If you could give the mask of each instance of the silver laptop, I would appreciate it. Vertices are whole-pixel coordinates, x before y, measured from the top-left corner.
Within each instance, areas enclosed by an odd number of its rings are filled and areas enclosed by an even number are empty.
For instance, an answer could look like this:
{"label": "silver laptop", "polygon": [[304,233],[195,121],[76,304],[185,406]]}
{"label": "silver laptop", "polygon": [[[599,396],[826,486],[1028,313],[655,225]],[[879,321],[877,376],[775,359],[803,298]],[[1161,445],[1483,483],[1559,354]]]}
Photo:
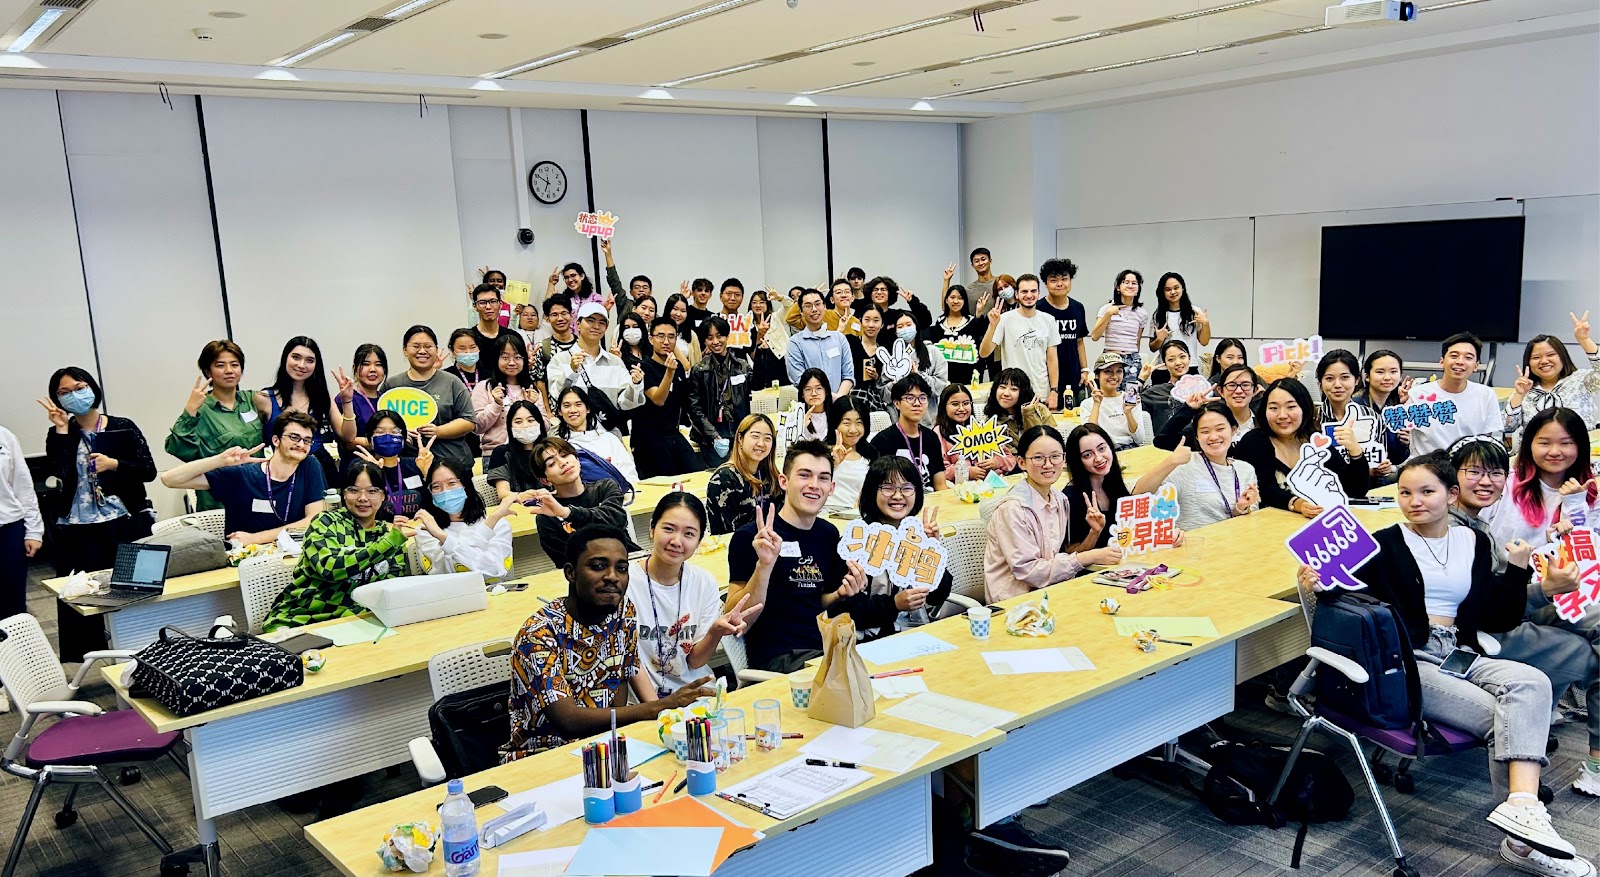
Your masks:
{"label": "silver laptop", "polygon": [[138,543],[118,544],[114,568],[107,573],[99,573],[94,576],[100,583],[109,587],[109,592],[105,594],[85,595],[70,600],[74,605],[108,608],[116,608],[154,598],[163,593],[171,550],[170,546]]}

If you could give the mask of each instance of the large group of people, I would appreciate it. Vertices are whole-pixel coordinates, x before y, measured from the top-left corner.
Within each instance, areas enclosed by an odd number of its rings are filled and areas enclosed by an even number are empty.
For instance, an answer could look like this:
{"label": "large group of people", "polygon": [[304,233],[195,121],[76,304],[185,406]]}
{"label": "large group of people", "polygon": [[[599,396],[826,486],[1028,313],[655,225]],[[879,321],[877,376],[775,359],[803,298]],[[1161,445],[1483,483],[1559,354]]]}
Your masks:
{"label": "large group of people", "polygon": [[[1561,339],[1542,334],[1527,345],[1511,399],[1472,379],[1483,349],[1471,334],[1445,339],[1429,405],[1453,404],[1454,417],[1421,429],[1387,426],[1383,412],[1418,392],[1393,351],[1329,351],[1317,362],[1253,368],[1239,338],[1219,338],[1178,273],[1163,273],[1148,311],[1140,271],[1122,270],[1092,320],[1071,294],[1077,266],[1053,257],[1035,273],[997,274],[988,249],[969,256],[977,280],[961,286],[947,268],[936,314],[903,284],[853,268],[826,286],[751,291],[738,280],[692,280],[658,304],[647,275],[623,283],[606,240],[606,293],[574,262],[552,272],[540,304],[505,307],[505,274],[490,269],[469,292],[474,321],[443,337],[424,324],[404,331],[395,370],[380,343],[365,343],[331,373],[313,338],[290,338],[268,388],[245,388],[245,351],[227,339],[203,347],[193,388],[163,444],[182,464],[159,474],[138,425],[105,412],[96,377],[77,366],[55,372],[40,403],[48,420],[46,453],[65,500],[47,529],[14,434],[0,427],[0,615],[22,611],[26,566],[50,530],[54,554],[71,567],[109,567],[116,545],[150,534],[149,482],[193,492],[198,509],[222,508],[230,541],[247,546],[303,530],[301,558],[266,627],[293,626],[353,614],[352,587],[404,573],[409,538],[428,573],[475,571],[496,582],[512,571],[509,515],[518,504],[537,514],[538,540],[571,587],[516,632],[508,760],[604,729],[701,696],[721,638],[740,635],[751,667],[789,673],[821,654],[818,615],[849,613],[866,639],[931,621],[950,595],[950,577],[931,588],[902,588],[843,559],[829,510],[891,525],[921,516],[927,539],[940,538],[925,498],[968,478],[1020,474],[992,507],[984,565],[988,600],[1011,598],[1123,559],[1109,536],[1121,498],[1171,485],[1179,498],[1178,535],[1269,507],[1312,518],[1324,510],[1288,487],[1304,444],[1325,435],[1329,470],[1349,497],[1397,480],[1403,522],[1377,533],[1381,553],[1361,571],[1370,589],[1404,615],[1423,674],[1423,712],[1492,739],[1493,823],[1508,835],[1501,854],[1523,871],[1569,875],[1595,872],[1555,830],[1536,794],[1554,697],[1573,684],[1587,692],[1591,751],[1572,787],[1600,796],[1600,635],[1595,611],[1575,625],[1552,611],[1550,597],[1579,587],[1570,564],[1531,584],[1530,553],[1575,524],[1600,520],[1588,435],[1600,410],[1600,355],[1583,314],[1571,332],[1590,364],[1578,370]],[[652,511],[650,554],[638,561],[625,497],[639,479],[711,470],[704,499],[673,491]],[[750,411],[753,391],[790,383],[802,411],[801,438],[783,449],[774,419]],[[960,428],[993,416],[1009,442],[976,462],[963,459],[952,444]],[[395,388],[417,389],[435,402],[433,421],[413,428],[378,400]],[[1503,649],[1462,678],[1434,671],[1454,647],[1480,649],[1479,634],[1495,635]],[[689,561],[710,535],[728,540],[728,593]],[[999,845],[1048,857],[1056,852],[1011,822],[986,830]],[[1171,453],[1129,485],[1118,454],[1143,443]],[[471,481],[479,465],[500,502],[486,505]],[[1074,412],[1078,424],[1063,437],[1055,413]],[[1361,440],[1351,423],[1372,421],[1376,439]],[[1319,404],[1299,373],[1313,366]]]}

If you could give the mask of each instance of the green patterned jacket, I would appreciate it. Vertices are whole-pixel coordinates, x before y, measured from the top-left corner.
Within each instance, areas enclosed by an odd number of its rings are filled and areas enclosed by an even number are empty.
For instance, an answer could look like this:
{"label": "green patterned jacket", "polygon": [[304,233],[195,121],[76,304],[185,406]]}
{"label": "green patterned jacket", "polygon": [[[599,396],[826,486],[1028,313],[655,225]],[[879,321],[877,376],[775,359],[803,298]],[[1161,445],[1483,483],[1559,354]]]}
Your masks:
{"label": "green patterned jacket", "polygon": [[297,626],[358,614],[363,610],[350,598],[353,589],[365,583],[396,577],[405,573],[404,549],[406,538],[400,530],[382,522],[370,529],[361,529],[352,514],[342,507],[324,512],[311,520],[303,540],[303,551],[295,568],[293,584],[283,592],[263,625],[264,632],[287,626]]}

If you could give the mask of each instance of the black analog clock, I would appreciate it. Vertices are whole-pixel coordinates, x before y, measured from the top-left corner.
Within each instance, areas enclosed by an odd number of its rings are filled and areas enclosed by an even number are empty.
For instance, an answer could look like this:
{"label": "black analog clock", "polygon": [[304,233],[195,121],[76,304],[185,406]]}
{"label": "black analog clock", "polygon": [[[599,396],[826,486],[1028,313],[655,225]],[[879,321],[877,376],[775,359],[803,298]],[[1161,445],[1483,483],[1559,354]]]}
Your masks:
{"label": "black analog clock", "polygon": [[528,183],[530,191],[537,200],[548,205],[557,203],[565,196],[568,184],[567,177],[563,169],[553,161],[543,160],[536,163],[529,172]]}

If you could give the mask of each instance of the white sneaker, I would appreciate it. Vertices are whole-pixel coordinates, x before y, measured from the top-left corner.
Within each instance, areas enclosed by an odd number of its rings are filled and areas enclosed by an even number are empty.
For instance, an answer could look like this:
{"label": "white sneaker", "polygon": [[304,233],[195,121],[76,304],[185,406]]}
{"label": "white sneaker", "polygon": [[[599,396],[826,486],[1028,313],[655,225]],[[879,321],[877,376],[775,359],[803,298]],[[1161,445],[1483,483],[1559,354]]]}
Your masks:
{"label": "white sneaker", "polygon": [[1531,850],[1527,856],[1518,855],[1512,848],[1510,838],[1503,840],[1500,850],[1501,859],[1514,868],[1528,873],[1550,877],[1595,877],[1596,871],[1595,866],[1584,858],[1563,859],[1554,859],[1536,850]]}
{"label": "white sneaker", "polygon": [[1573,784],[1573,790],[1578,793],[1592,797],[1600,797],[1600,771],[1591,770],[1587,761],[1580,763],[1578,775]]}
{"label": "white sneaker", "polygon": [[1573,859],[1577,853],[1575,847],[1556,832],[1544,805],[1536,800],[1520,806],[1508,801],[1501,802],[1489,815],[1486,820],[1518,841],[1554,858],[1561,859]]}

